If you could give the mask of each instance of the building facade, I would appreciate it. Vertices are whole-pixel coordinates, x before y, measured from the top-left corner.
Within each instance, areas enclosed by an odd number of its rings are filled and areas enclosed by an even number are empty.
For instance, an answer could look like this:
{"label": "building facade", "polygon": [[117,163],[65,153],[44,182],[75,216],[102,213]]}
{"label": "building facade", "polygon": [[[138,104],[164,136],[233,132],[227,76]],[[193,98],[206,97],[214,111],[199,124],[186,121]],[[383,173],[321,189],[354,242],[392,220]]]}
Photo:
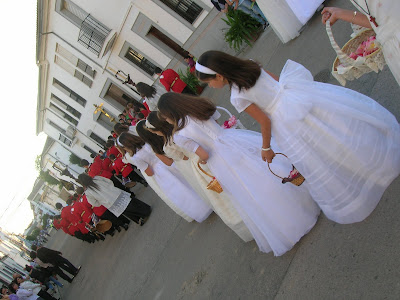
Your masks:
{"label": "building facade", "polygon": [[[203,50],[197,41],[218,14],[209,0],[117,0],[113,1],[97,0],[38,0],[37,38],[37,63],[39,67],[39,86],[37,112],[37,133],[44,132],[70,152],[81,158],[89,159],[91,153],[96,154],[104,145],[114,125],[110,118],[116,119],[131,98],[139,101],[140,97],[132,85],[123,84],[128,73],[134,82],[141,82],[160,87],[154,71],[156,67],[162,68],[187,69],[183,57],[189,52],[198,56]],[[102,111],[96,110],[96,106],[101,106]]]}

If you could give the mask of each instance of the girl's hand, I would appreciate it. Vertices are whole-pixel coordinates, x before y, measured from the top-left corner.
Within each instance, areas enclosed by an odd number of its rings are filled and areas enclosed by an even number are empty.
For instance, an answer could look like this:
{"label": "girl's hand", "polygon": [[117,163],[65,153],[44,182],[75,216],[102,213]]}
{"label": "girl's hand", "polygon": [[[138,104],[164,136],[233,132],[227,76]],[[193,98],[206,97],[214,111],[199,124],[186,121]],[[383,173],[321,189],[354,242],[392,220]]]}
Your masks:
{"label": "girl's hand", "polygon": [[272,150],[265,151],[261,151],[261,155],[264,162],[265,161],[269,163],[271,163],[273,158],[275,157],[275,154],[273,150],[271,149]]}
{"label": "girl's hand", "polygon": [[183,160],[188,160],[189,159],[186,155],[185,157],[184,155]]}
{"label": "girl's hand", "polygon": [[334,7],[326,7],[322,10],[321,15],[322,13],[322,23],[325,25],[327,20],[330,20],[330,24],[333,25],[336,21],[340,19],[342,14],[343,14],[343,9]]}
{"label": "girl's hand", "polygon": [[151,167],[148,167],[145,171],[146,175],[151,176],[155,175],[154,174],[154,172]]}

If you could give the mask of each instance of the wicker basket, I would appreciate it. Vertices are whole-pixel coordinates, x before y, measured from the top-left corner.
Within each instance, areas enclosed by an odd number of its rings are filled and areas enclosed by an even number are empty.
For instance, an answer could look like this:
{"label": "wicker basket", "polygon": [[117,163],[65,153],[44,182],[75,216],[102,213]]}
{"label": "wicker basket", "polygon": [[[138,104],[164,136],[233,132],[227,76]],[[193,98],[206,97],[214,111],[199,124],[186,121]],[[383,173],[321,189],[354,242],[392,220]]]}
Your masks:
{"label": "wicker basket", "polygon": [[209,174],[201,168],[199,161],[197,164],[200,171],[201,171],[206,175],[212,178],[211,182],[207,185],[207,189],[214,191],[218,193],[221,193],[223,190],[220,184],[216,179],[215,177]]}
{"label": "wicker basket", "polygon": [[[272,171],[270,167],[270,163],[268,163],[268,167],[271,173],[277,177],[282,179],[282,180],[283,185],[284,183],[289,182],[297,186],[300,186],[305,180],[304,176],[302,174],[298,173],[298,176],[294,178],[282,177],[276,174]],[[286,157],[287,159],[287,157],[285,154],[281,153],[274,153],[277,155],[282,155]],[[296,169],[293,164],[292,166],[292,170],[294,170]]]}
{"label": "wicker basket", "polygon": [[[332,46],[337,55],[332,67],[332,74],[339,82],[342,86],[346,86],[346,80],[353,80],[357,79],[363,75],[373,71],[377,73],[378,71],[383,69],[386,63],[380,45],[376,51],[365,57],[355,60],[349,57],[348,55],[356,50],[362,42],[367,40],[369,37],[377,35],[372,29],[361,30],[340,49],[333,36],[329,20],[326,23],[326,30]],[[344,70],[338,72],[338,67],[341,63],[345,67]]]}
{"label": "wicker basket", "polygon": [[96,230],[102,233],[103,233],[111,229],[112,225],[112,222],[108,220],[102,220],[98,222],[96,226]]}

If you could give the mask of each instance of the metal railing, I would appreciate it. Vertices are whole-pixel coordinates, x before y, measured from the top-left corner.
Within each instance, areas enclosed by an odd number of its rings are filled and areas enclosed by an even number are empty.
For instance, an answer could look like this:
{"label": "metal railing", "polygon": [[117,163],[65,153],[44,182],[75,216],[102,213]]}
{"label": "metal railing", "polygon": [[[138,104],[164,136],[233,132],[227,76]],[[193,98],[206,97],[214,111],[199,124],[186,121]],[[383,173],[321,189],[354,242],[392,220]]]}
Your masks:
{"label": "metal railing", "polygon": [[78,38],[78,42],[84,46],[89,50],[99,56],[102,48],[104,44],[106,38],[111,30],[101,23],[94,18],[89,14],[82,22]]}

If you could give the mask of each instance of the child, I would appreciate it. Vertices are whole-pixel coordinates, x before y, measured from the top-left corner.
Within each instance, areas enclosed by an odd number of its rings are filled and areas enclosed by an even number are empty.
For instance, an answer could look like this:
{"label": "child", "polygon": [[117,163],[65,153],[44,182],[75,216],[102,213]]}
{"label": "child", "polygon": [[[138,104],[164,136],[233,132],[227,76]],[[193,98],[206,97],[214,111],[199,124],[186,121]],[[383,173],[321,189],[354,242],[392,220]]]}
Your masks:
{"label": "child", "polygon": [[395,117],[388,111],[372,99],[357,92],[341,87],[313,81],[311,73],[301,65],[291,60],[287,61],[279,78],[265,71],[254,61],[240,59],[218,51],[208,51],[200,57],[196,66],[196,76],[216,89],[227,85],[231,86],[231,102],[239,112],[245,111],[260,123],[263,140],[258,151],[264,160],[271,162],[275,154],[270,142],[272,133],[278,146],[306,179],[306,184],[312,196],[330,220],[344,224],[362,221],[373,211],[385,190],[400,171],[400,127]]}
{"label": "child", "polygon": [[111,154],[109,158],[112,162],[112,167],[115,171],[115,175],[117,175],[121,174],[123,178],[125,178],[129,179],[134,182],[138,182],[142,184],[146,187],[148,186],[147,182],[140,176],[136,173],[131,165],[123,162],[121,157],[117,157],[113,154]]}
{"label": "child", "polygon": [[200,146],[196,142],[178,134],[173,135],[173,125],[158,118],[157,113],[151,112],[146,122],[147,130],[163,137],[164,141],[163,149],[167,156],[173,159],[176,166],[181,173],[188,181],[200,197],[211,206],[214,211],[218,214],[225,224],[233,230],[243,241],[247,242],[254,239],[253,238],[231,201],[228,193],[224,191],[220,194],[206,188],[211,178],[200,171],[197,164],[199,162],[201,166],[207,173],[211,173],[208,169],[206,162],[209,156],[207,152]]}
{"label": "child", "polygon": [[[202,201],[188,185],[185,180],[174,167],[167,167],[161,162],[163,161],[170,165],[173,161],[161,154],[155,154],[149,144],[145,144],[144,140],[140,137],[136,137],[128,133],[122,133],[117,142],[127,151],[126,159],[131,163],[137,166],[142,172],[148,183],[164,202],[179,215],[190,223],[194,218],[197,222],[201,222],[207,218],[212,211],[207,204]],[[137,127],[139,135],[143,136],[143,121],[140,121]],[[155,148],[156,142],[153,142],[153,147]]]}
{"label": "child", "polygon": [[[266,252],[273,251],[276,256],[281,255],[292,248],[297,241],[313,227],[319,214],[319,209],[313,201],[305,188],[292,185],[283,186],[280,179],[271,174],[267,169],[266,165],[261,164],[257,151],[257,146],[261,141],[260,133],[244,130],[227,130],[220,127],[215,121],[219,116],[214,104],[207,99],[188,95],[168,93],[161,96],[158,105],[159,112],[169,123],[174,124],[174,129],[178,134],[196,141],[210,155],[207,164],[212,173],[220,183],[225,192],[229,193],[232,202],[255,239],[261,251]],[[278,160],[272,165],[275,171],[286,168],[287,173],[290,169],[290,164]]]}

